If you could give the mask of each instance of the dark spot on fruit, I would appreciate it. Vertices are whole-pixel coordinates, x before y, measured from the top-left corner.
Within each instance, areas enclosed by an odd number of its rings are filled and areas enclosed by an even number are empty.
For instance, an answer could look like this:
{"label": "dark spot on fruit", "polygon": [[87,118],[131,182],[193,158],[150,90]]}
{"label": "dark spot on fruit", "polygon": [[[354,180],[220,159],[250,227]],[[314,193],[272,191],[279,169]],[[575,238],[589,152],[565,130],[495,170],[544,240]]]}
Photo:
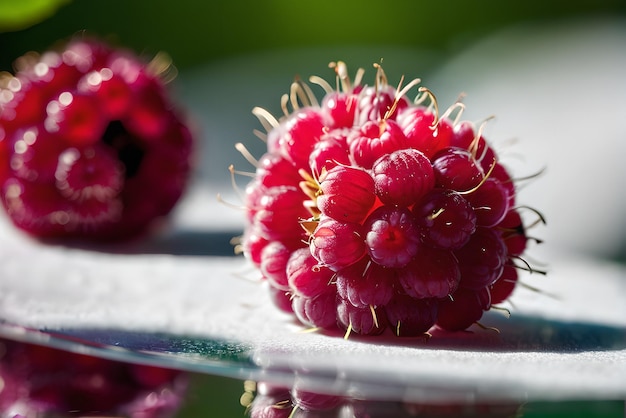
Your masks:
{"label": "dark spot on fruit", "polygon": [[121,121],[117,120],[109,123],[102,138],[102,141],[115,149],[118,153],[119,158],[125,167],[125,178],[132,178],[138,172],[145,152],[134,137],[128,133]]}

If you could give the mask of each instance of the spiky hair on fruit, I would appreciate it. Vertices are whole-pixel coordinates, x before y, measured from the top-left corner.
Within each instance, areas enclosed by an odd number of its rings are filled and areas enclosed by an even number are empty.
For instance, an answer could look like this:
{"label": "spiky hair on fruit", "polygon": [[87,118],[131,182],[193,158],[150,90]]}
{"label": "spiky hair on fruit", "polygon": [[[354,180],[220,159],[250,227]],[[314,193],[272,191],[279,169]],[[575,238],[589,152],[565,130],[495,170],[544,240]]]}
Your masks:
{"label": "spiky hair on fruit", "polygon": [[[290,93],[282,97],[283,116],[278,120],[260,107],[253,110],[268,133],[256,132],[267,144],[267,152],[255,160],[240,143],[236,145],[256,168],[243,196],[247,222],[236,248],[260,270],[278,307],[294,314],[303,325],[326,330],[342,329],[346,334],[379,335],[387,330],[398,336],[421,336],[435,326],[448,331],[464,330],[480,320],[484,312],[508,299],[518,283],[518,270],[536,271],[521,257],[530,238],[522,218],[523,207],[516,203],[516,184],[483,135],[483,127],[460,119],[465,106],[459,101],[440,114],[436,96],[417,79],[391,87],[381,66],[377,64],[374,86],[361,85],[364,71],[359,69],[353,82],[349,77],[345,63],[330,63],[336,74],[336,88],[318,76],[309,80],[323,89],[325,95],[319,102],[309,85],[298,79],[292,83]],[[529,210],[539,224],[544,220],[538,211]],[[408,98],[411,89],[418,89],[414,101]]]}
{"label": "spiky hair on fruit", "polygon": [[30,53],[16,60],[14,75],[8,72],[0,73],[0,197],[8,215],[15,225],[33,236],[45,238],[120,239],[131,237],[144,232],[155,220],[168,214],[182,194],[189,177],[192,148],[192,136],[185,117],[172,101],[166,84],[175,73],[167,55],[158,54],[149,63],[129,50],[115,47],[95,38],[72,38],[57,49],[52,49],[42,54]]}

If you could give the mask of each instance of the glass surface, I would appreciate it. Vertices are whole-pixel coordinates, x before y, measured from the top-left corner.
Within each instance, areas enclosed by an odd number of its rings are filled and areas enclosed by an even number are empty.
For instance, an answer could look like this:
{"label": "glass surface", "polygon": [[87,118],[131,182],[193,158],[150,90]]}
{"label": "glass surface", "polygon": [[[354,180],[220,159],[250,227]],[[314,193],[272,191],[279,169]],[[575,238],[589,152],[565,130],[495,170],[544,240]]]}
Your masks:
{"label": "glass surface", "polygon": [[[3,324],[0,328],[0,346],[3,354],[0,363],[0,406],[6,416],[41,417],[88,415],[105,413],[109,416],[152,417],[241,416],[246,413],[253,417],[352,417],[356,416],[379,417],[549,417],[557,416],[580,417],[621,417],[624,412],[624,400],[583,399],[551,401],[476,400],[468,398],[461,402],[438,397],[431,401],[414,402],[400,397],[363,396],[348,392],[309,391],[303,388],[296,372],[289,385],[285,369],[281,375],[261,370],[250,358],[249,347],[218,341],[160,334],[132,333],[109,330],[89,330],[54,332],[44,332]],[[611,344],[608,330],[600,328],[585,331],[596,342],[602,340]],[[18,387],[24,389],[20,398],[10,390]],[[568,337],[568,350],[572,350],[574,342]],[[402,392],[390,379],[388,384]]]}

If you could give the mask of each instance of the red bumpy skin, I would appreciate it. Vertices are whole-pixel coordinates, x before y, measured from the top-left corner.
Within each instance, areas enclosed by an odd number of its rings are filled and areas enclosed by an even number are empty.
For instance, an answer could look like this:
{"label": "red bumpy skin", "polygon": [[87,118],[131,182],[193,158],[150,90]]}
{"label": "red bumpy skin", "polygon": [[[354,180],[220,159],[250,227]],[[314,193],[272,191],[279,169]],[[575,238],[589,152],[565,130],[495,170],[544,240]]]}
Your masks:
{"label": "red bumpy skin", "polygon": [[509,298],[518,282],[517,269],[531,269],[520,257],[529,242],[519,209],[515,207],[516,186],[481,132],[469,122],[459,120],[464,106],[457,102],[440,116],[434,94],[422,87],[413,101],[406,96],[419,80],[392,89],[383,71],[378,67],[374,86],[361,86],[362,69],[353,83],[348,77],[345,63],[333,63],[338,82],[337,89],[316,76],[310,79],[326,91],[319,102],[308,85],[299,80],[293,83],[290,94],[283,98],[284,117],[278,120],[260,108],[253,110],[267,130],[268,151],[255,163],[256,173],[246,192],[247,226],[239,248],[260,270],[271,289],[272,298],[280,309],[294,314],[304,325],[326,329],[343,329],[347,334],[380,335],[387,331],[398,336],[418,336],[434,326],[450,331],[463,330],[480,320],[485,311]]}
{"label": "red bumpy skin", "polygon": [[16,226],[37,237],[49,238],[124,239],[143,232],[155,219],[168,214],[180,197],[189,178],[192,147],[191,133],[169,99],[163,75],[169,67],[165,59],[159,56],[148,64],[129,51],[115,48],[95,39],[74,39],[61,50],[49,51],[41,55],[28,54],[17,60],[15,75],[0,73],[0,197],[9,216]]}

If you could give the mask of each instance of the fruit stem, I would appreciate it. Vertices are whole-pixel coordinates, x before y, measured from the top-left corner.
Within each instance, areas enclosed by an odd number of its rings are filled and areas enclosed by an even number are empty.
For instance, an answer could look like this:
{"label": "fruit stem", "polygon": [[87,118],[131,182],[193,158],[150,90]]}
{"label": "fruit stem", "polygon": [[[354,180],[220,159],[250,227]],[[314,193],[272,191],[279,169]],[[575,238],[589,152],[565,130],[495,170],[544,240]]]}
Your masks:
{"label": "fruit stem", "polygon": [[377,317],[374,306],[370,304],[369,306],[373,319],[374,323],[377,329],[378,328],[379,328],[378,318]]}
{"label": "fruit stem", "polygon": [[417,78],[408,83],[405,87],[401,89],[402,84],[405,76],[402,76],[395,93],[394,100],[392,105],[386,112],[383,119],[387,119],[391,117],[391,116],[395,111],[399,102],[400,98],[406,95],[410,89],[421,82],[421,79]]}
{"label": "fruit stem", "polygon": [[472,188],[466,191],[459,191],[458,193],[462,195],[470,194],[474,192],[480,188],[486,181],[491,175],[496,165],[496,159],[494,158],[491,165],[490,166],[488,171],[483,177],[479,183],[479,184]]}
{"label": "fruit stem", "polygon": [[517,177],[517,178],[510,180],[516,182],[530,180],[540,176],[544,174],[546,170],[546,167],[543,167],[537,172],[533,174],[521,177]]}
{"label": "fruit stem", "polygon": [[510,310],[504,307],[496,306],[491,306],[491,310],[492,309],[503,312],[506,317],[509,318],[510,318],[511,314]]}
{"label": "fruit stem", "polygon": [[253,134],[258,138],[264,142],[267,142],[267,134],[262,132],[257,129],[253,129]]}
{"label": "fruit stem", "polygon": [[[228,168],[229,170],[232,188],[242,201],[246,201],[244,195],[239,188],[236,182],[235,178],[235,174],[236,172],[233,165],[231,163]],[[218,202],[221,198],[221,197],[218,193]]]}
{"label": "fruit stem", "polygon": [[486,123],[495,118],[493,115],[488,117],[480,124],[476,134],[470,145],[468,149],[472,155],[475,159],[478,151],[479,142],[485,129]]}
{"label": "fruit stem", "polygon": [[288,106],[289,100],[289,95],[287,94],[285,94],[281,96],[281,98],[280,102],[281,108],[285,116],[289,116],[290,113],[287,104]]}
{"label": "fruit stem", "polygon": [[451,117],[452,113],[458,110],[458,111],[453,120],[452,123],[453,126],[457,125],[462,115],[465,110],[465,105],[459,101],[455,103],[447,109],[446,110],[440,118],[440,120]]}
{"label": "fruit stem", "polygon": [[561,300],[561,298],[556,295],[555,294],[546,292],[536,287],[530,285],[519,280],[518,284],[523,287],[529,290],[549,297],[556,300]]}
{"label": "fruit stem", "polygon": [[500,330],[498,328],[494,327],[490,327],[483,324],[478,321],[476,321],[475,324],[484,330],[493,331],[498,334],[500,334]]}
{"label": "fruit stem", "polygon": [[279,128],[279,123],[277,119],[267,110],[260,107],[254,107],[252,110],[252,114],[256,116],[267,132],[268,132],[275,128]]}
{"label": "fruit stem", "polygon": [[325,92],[326,94],[330,94],[334,92],[334,90],[330,84],[324,79],[321,77],[313,75],[309,79],[310,82],[320,86]]}
{"label": "fruit stem", "polygon": [[239,206],[231,203],[223,199],[222,195],[217,193],[216,198],[218,202],[227,206],[233,209],[240,210],[245,210],[250,209],[243,206]]}
{"label": "fruit stem", "polygon": [[514,263],[513,262],[513,267],[526,271],[527,271],[532,274],[535,273],[543,275],[547,275],[547,271],[535,269],[525,260],[522,257],[518,256],[512,256],[512,258],[519,260],[525,265],[523,266],[518,265]]}
{"label": "fruit stem", "polygon": [[544,225],[547,223],[545,218],[543,214],[538,210],[529,206],[523,205],[516,207],[516,209],[526,209],[531,211],[537,215],[539,219],[529,226],[531,227],[535,225],[539,222],[543,223]]}
{"label": "fruit stem", "polygon": [[[349,92],[352,88],[349,76],[348,75],[347,66],[342,60],[337,62],[333,62],[329,63],[329,67],[335,70],[337,81],[337,89],[345,92]],[[341,90],[339,85],[341,84]]]}
{"label": "fruit stem", "polygon": [[419,92],[425,93],[431,100],[431,104],[430,104],[434,109],[434,117],[433,121],[431,125],[431,129],[435,129],[439,122],[439,110],[438,103],[436,97],[433,92],[426,87],[420,87]]}
{"label": "fruit stem", "polygon": [[235,149],[240,152],[240,153],[250,164],[256,168],[257,166],[258,168],[258,161],[247,149],[241,142],[235,144]]}
{"label": "fruit stem", "polygon": [[359,68],[356,73],[354,80],[354,86],[358,86],[360,85],[362,80],[365,73],[365,69],[361,68]]}
{"label": "fruit stem", "polygon": [[352,322],[350,321],[347,328],[343,338],[345,339],[343,340],[348,340],[352,330]]}
{"label": "fruit stem", "polygon": [[290,94],[290,98],[291,104],[294,110],[301,108],[298,101],[305,107],[312,106],[319,106],[317,99],[312,91],[309,86],[305,83],[298,77],[291,85]]}
{"label": "fruit stem", "polygon": [[294,405],[291,412],[288,417],[289,418],[295,418],[297,412],[299,408],[298,409],[298,405]]}
{"label": "fruit stem", "polygon": [[382,67],[382,61],[381,59],[381,63],[375,63],[374,62],[373,67],[377,69],[377,71],[375,79],[375,86],[376,96],[380,90],[381,86],[385,86],[388,84],[388,80],[384,71]]}
{"label": "fruit stem", "polygon": [[177,69],[173,64],[173,60],[168,54],[160,50],[147,65],[147,71],[156,76],[160,78],[162,82],[166,84],[171,82],[177,77],[178,73]]}
{"label": "fruit stem", "polygon": [[435,219],[442,214],[446,210],[443,208],[439,208],[436,212],[428,216],[429,221],[430,220],[434,220]]}

